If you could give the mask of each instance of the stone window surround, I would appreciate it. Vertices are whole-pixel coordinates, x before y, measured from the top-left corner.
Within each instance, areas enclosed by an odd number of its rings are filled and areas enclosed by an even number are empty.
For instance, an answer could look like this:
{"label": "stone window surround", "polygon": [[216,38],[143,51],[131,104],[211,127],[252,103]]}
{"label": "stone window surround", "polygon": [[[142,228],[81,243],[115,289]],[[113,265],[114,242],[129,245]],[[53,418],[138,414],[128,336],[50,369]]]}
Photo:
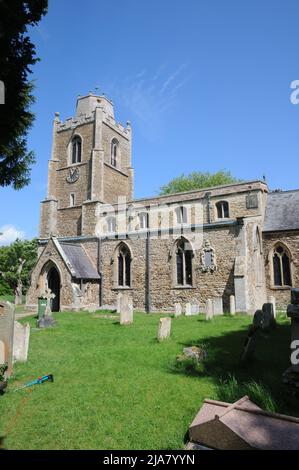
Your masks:
{"label": "stone window surround", "polygon": [[[113,255],[110,262],[112,269],[112,290],[132,290],[133,288],[133,283],[134,279],[133,272],[134,274],[133,263],[134,257],[131,249],[129,245],[123,241],[121,241],[116,247]],[[130,265],[130,286],[120,286],[118,283],[118,256],[120,251],[123,246],[125,246],[128,250],[129,251],[131,260]]]}
{"label": "stone window surround", "polygon": [[[226,220],[231,218],[230,215],[230,205],[228,201],[226,200],[220,200],[216,202],[215,203],[215,220],[221,220],[226,219]],[[226,218],[224,215],[224,204],[227,204],[228,215]],[[219,217],[218,214],[218,208],[221,207],[221,211],[223,215],[223,217]]]}
{"label": "stone window surround", "polygon": [[70,194],[70,206],[68,207],[74,207],[75,205],[75,194],[76,193],[72,192]]}
{"label": "stone window surround", "polygon": [[[68,146],[68,160],[69,166],[79,165],[83,163],[85,162],[82,162],[84,155],[84,141],[82,135],[77,132],[75,132],[70,139]],[[72,150],[73,144],[72,146],[73,140],[77,137],[79,137],[81,140],[81,161],[73,163],[72,160]]]}
{"label": "stone window surround", "polygon": [[[191,244],[187,238],[181,236],[174,241],[171,252],[169,254],[169,260],[171,263],[171,279],[172,277],[171,285],[171,289],[176,290],[187,289],[195,289],[195,274],[194,261],[193,263],[194,257],[194,251]],[[178,243],[182,240],[190,245],[192,249],[191,260],[191,268],[192,284],[187,284],[181,285],[177,284],[177,270],[176,255],[177,247]]]}
{"label": "stone window surround", "polygon": [[[111,167],[116,168],[120,167],[121,154],[120,149],[120,143],[118,139],[115,136],[111,138],[110,143],[110,160],[109,158],[110,165]],[[116,149],[116,156],[115,153],[115,147]],[[115,164],[113,163],[114,161],[115,163]]]}
{"label": "stone window surround", "polygon": [[[293,259],[290,248],[283,242],[278,241],[276,242],[275,242],[270,251],[268,257],[268,262],[270,262],[270,289],[275,291],[286,291],[291,290],[294,283],[293,274],[294,270],[293,263]],[[275,250],[280,246],[283,247],[286,251],[289,257],[290,268],[291,286],[284,285],[282,286],[276,286],[274,283],[274,272],[273,259]]]}
{"label": "stone window surround", "polygon": [[146,211],[142,211],[138,213],[139,223],[139,230],[144,230],[149,228],[149,213]]}
{"label": "stone window surround", "polygon": [[115,233],[116,231],[116,217],[112,216],[108,216],[106,220],[107,226],[107,232],[110,233]]}
{"label": "stone window surround", "polygon": [[[176,224],[177,226],[181,226],[188,225],[188,211],[185,205],[180,205],[174,209],[174,211],[176,218]],[[170,212],[169,213],[170,215]]]}

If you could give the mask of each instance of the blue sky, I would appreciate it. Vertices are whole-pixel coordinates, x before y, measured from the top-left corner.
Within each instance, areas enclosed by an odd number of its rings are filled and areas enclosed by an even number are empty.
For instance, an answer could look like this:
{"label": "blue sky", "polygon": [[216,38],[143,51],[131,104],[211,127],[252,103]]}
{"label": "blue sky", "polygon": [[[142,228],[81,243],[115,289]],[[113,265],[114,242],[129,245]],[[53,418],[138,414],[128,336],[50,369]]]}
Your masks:
{"label": "blue sky", "polygon": [[60,111],[62,119],[74,115],[76,97],[97,88],[114,101],[117,120],[122,122],[131,121],[133,128],[133,163],[135,170],[135,197],[149,196],[157,193],[161,185],[182,173],[228,169],[237,177],[247,179],[261,179],[265,173],[270,188],[298,189],[299,107],[290,102],[291,82],[299,78],[299,4],[297,0],[150,0],[116,0],[110,2],[99,0],[49,0],[49,13],[31,33],[41,61],[35,66],[33,75],[36,85],[35,123],[29,135],[29,148],[35,151],[37,163],[32,169],[32,185],[18,192],[8,188],[0,190],[1,211],[0,225],[6,232],[0,243],[8,242],[18,235],[28,238],[38,235],[39,201],[45,197],[47,180],[47,163],[50,155],[52,122],[55,111]]}

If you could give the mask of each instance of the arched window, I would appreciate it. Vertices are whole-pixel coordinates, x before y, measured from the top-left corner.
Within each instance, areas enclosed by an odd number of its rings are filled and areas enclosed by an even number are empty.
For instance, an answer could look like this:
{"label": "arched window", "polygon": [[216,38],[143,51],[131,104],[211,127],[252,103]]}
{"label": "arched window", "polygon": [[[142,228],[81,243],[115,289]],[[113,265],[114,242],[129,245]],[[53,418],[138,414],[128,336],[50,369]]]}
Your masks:
{"label": "arched window", "polygon": [[186,224],[187,222],[187,211],[186,207],[182,206],[179,207],[175,209],[177,224]]}
{"label": "arched window", "polygon": [[217,215],[218,219],[229,218],[229,205],[227,201],[221,201],[216,203]]}
{"label": "arched window", "polygon": [[143,212],[139,213],[139,219],[140,229],[144,229],[148,228],[148,213],[146,212]]}
{"label": "arched window", "polygon": [[72,164],[79,163],[81,162],[82,146],[82,140],[80,136],[76,136],[72,139],[71,148],[71,154]]}
{"label": "arched window", "polygon": [[129,250],[127,246],[126,245],[122,245],[119,250],[118,259],[118,285],[121,287],[130,287],[131,285],[131,255]]}
{"label": "arched window", "polygon": [[274,285],[280,287],[292,287],[291,272],[290,256],[288,251],[281,243],[275,247],[273,254],[273,271]]}
{"label": "arched window", "polygon": [[116,231],[116,221],[115,217],[108,217],[107,220],[107,229],[109,233],[112,233]]}
{"label": "arched window", "polygon": [[118,157],[118,149],[119,143],[117,139],[115,138],[113,138],[111,142],[111,165],[115,167],[116,167],[118,162],[117,163]]}
{"label": "arched window", "polygon": [[192,251],[185,240],[182,239],[178,241],[176,249],[176,282],[178,286],[192,286]]}

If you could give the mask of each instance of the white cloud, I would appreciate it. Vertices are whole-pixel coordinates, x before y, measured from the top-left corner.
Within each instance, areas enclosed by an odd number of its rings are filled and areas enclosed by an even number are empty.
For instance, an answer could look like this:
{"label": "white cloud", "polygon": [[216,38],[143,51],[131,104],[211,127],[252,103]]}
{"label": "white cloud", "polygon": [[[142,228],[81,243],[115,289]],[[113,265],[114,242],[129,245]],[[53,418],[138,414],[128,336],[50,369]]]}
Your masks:
{"label": "white cloud", "polygon": [[18,238],[20,239],[24,239],[25,234],[24,232],[19,230],[15,227],[12,225],[7,224],[0,227],[0,246],[8,245],[13,242]]}
{"label": "white cloud", "polygon": [[115,98],[122,102],[129,111],[132,117],[136,116],[139,129],[149,141],[154,141],[162,132],[163,124],[167,118],[178,99],[178,92],[187,83],[190,78],[187,74],[188,70],[188,64],[182,63],[175,70],[169,71],[166,64],[162,64],[153,74],[144,69],[133,75],[128,76],[123,79],[122,84],[115,83],[115,87],[113,91]]}

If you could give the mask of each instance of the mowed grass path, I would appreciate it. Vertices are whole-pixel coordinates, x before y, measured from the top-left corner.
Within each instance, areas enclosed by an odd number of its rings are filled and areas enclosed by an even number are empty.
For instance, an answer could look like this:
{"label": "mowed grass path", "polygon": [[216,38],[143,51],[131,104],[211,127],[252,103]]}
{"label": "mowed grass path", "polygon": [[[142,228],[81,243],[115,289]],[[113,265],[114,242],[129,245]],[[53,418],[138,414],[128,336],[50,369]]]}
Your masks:
{"label": "mowed grass path", "polygon": [[[58,324],[54,329],[40,330],[32,329],[28,363],[15,365],[14,376],[9,385],[9,392],[0,397],[0,436],[7,436],[4,442],[6,449],[179,449],[184,447],[184,437],[192,420],[205,398],[217,398],[217,382],[220,376],[235,370],[243,377],[266,378],[266,383],[269,387],[274,376],[274,391],[278,397],[280,393],[281,372],[287,367],[289,325],[283,325],[273,333],[283,335],[281,347],[287,351],[283,358],[275,345],[263,354],[263,361],[241,370],[238,362],[248,326],[252,319],[245,316],[219,317],[207,323],[203,316],[183,317],[172,320],[172,337],[161,343],[155,341],[160,315],[134,314],[134,325],[120,326],[117,319],[97,318],[95,314],[81,313],[55,313]],[[210,367],[201,377],[174,372],[173,365],[176,357],[186,345],[208,343]],[[55,381],[13,393],[16,387],[48,372],[54,374]],[[36,320],[30,317],[31,326],[35,328]],[[287,326],[288,330],[278,330]],[[274,354],[274,364],[270,366]]]}

